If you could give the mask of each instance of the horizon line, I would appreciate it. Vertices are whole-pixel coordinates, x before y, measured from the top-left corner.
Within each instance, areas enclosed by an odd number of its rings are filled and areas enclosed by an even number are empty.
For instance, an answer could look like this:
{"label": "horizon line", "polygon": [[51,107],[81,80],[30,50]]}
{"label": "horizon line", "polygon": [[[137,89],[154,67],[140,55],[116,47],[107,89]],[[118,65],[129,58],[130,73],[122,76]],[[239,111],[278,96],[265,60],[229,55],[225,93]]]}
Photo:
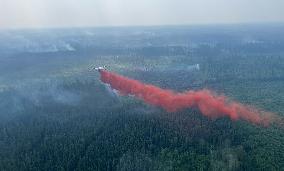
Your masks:
{"label": "horizon line", "polygon": [[142,27],[146,28],[157,27],[186,27],[211,26],[237,26],[244,25],[242,26],[255,25],[269,25],[267,24],[276,25],[283,25],[284,27],[284,21],[271,21],[259,22],[255,21],[257,22],[230,22],[202,23],[181,24],[152,24],[146,25],[148,24],[142,25],[138,25],[140,24],[134,25],[99,25],[71,26],[34,26],[28,27],[30,26],[16,27],[5,27],[1,28],[0,26],[0,31],[8,31],[27,30],[42,30],[71,29],[85,29],[89,28],[90,29],[109,28],[129,28]]}

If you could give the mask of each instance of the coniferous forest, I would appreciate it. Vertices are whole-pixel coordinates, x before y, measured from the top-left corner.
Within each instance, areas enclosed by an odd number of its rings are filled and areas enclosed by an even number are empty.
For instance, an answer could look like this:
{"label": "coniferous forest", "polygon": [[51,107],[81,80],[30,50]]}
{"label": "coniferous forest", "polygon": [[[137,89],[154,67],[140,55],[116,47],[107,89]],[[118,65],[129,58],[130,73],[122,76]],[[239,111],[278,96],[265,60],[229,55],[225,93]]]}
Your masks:
{"label": "coniferous forest", "polygon": [[169,113],[160,108],[149,105],[131,96],[121,96],[100,82],[99,73],[90,69],[94,66],[105,66],[109,70],[134,79],[178,92],[207,89],[227,96],[231,99],[275,114],[281,118],[284,114],[284,25],[277,24],[271,25],[253,25],[184,26],[142,27],[125,27],[25,30],[0,31],[0,170],[142,170],[219,170],[231,171],[254,170],[284,170],[284,120],[266,127],[239,120],[233,121],[226,117],[215,119],[204,117],[197,108],[190,108],[182,111]]}

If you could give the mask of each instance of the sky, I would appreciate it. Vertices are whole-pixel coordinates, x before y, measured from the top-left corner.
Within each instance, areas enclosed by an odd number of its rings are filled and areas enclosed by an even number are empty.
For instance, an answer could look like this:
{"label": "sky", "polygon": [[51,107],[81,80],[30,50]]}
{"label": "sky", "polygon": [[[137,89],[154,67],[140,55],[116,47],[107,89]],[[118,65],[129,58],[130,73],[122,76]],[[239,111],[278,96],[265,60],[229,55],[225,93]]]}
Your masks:
{"label": "sky", "polygon": [[284,22],[284,0],[0,0],[0,28],[28,28],[41,27],[45,28],[56,27],[113,26],[159,25],[180,25],[203,24],[235,23]]}

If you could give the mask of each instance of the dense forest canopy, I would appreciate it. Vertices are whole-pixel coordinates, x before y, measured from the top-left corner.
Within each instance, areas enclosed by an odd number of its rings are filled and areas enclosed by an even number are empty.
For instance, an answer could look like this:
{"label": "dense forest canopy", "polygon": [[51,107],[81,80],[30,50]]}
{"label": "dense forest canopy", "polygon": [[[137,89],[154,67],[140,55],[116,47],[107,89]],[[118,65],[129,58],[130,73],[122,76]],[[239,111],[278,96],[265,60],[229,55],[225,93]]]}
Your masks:
{"label": "dense forest canopy", "polygon": [[[283,125],[275,124],[265,127],[242,121],[234,122],[227,118],[210,119],[201,115],[198,109],[193,108],[175,112],[167,112],[163,109],[146,104],[130,96],[118,96],[100,82],[98,73],[90,70],[91,66],[106,66],[110,70],[147,83],[181,92],[188,90],[198,90],[206,88],[227,96],[231,99],[274,113],[279,116],[284,116],[284,48],[283,25],[219,25],[213,26],[129,27],[107,28],[94,28],[0,31],[0,170],[280,170],[284,168],[284,136]],[[201,69],[194,68],[197,63]]]}

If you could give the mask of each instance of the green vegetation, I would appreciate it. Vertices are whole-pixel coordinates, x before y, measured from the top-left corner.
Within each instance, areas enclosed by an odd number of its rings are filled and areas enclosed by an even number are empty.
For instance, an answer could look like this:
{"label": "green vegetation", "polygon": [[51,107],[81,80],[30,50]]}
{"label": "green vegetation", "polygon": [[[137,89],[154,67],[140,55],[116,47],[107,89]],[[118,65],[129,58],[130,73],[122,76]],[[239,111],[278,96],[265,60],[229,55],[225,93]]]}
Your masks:
{"label": "green vegetation", "polygon": [[[238,34],[238,29],[226,28],[233,32],[225,34],[221,28],[212,31],[208,28],[198,28],[199,31],[182,28],[144,28],[147,32],[135,37],[137,28],[118,30],[118,35],[113,35],[112,29],[105,31],[97,30],[101,35],[94,38],[84,37],[80,31],[66,31],[63,41],[68,41],[76,51],[68,52],[58,52],[16,53],[6,58],[1,57],[0,70],[3,75],[0,79],[0,170],[170,170],[226,170],[230,171],[247,170],[284,170],[284,136],[283,125],[273,124],[266,128],[243,121],[232,122],[229,118],[209,119],[201,115],[197,109],[190,109],[174,113],[168,113],[161,109],[146,104],[132,97],[113,95],[99,80],[99,74],[89,71],[90,65],[106,65],[111,70],[133,78],[165,88],[181,91],[208,88],[235,100],[275,113],[280,116],[284,116],[284,55],[283,50],[284,40],[274,35],[275,29],[265,36],[261,34],[263,30],[247,28],[247,32],[242,33],[263,41],[259,44],[238,41],[243,35]],[[200,70],[187,68],[195,64],[200,64]],[[20,67],[18,71],[13,71],[13,67]],[[56,32],[57,36],[65,33]],[[79,39],[81,44],[74,40]]]}

